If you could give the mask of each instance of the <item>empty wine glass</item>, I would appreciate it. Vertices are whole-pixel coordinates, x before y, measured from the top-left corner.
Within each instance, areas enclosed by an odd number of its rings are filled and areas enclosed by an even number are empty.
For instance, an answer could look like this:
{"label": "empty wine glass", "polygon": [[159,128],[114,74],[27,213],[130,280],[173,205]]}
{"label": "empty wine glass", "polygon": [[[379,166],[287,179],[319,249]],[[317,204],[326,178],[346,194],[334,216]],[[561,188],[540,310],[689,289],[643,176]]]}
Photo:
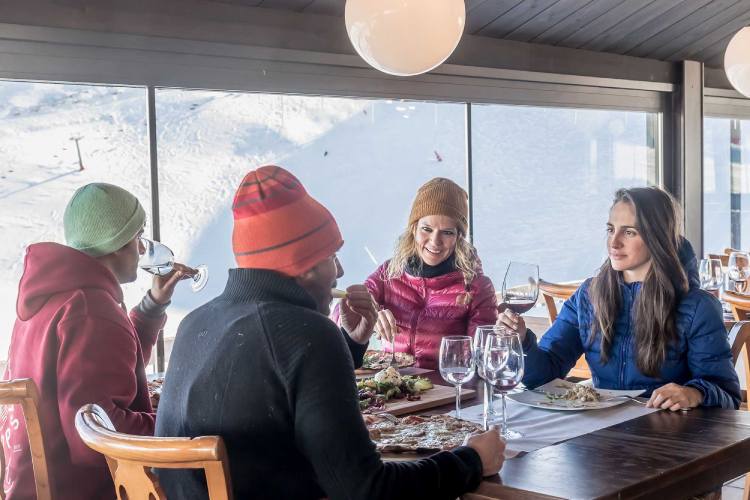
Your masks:
{"label": "empty wine glass", "polygon": [[478,326],[474,337],[474,357],[478,376],[483,379],[484,383],[484,402],[483,400],[484,410],[483,419],[486,427],[488,423],[492,423],[495,419],[496,413],[494,409],[493,398],[493,387],[487,379],[483,369],[484,357],[484,352],[487,336],[497,331],[498,328],[503,328],[494,325]]}
{"label": "empty wine glass", "polygon": [[539,265],[520,262],[510,262],[507,268],[502,285],[502,303],[518,314],[522,314],[526,312],[534,306],[538,297]]}
{"label": "empty wine glass", "polygon": [[461,388],[462,384],[468,382],[473,378],[475,365],[472,347],[472,338],[468,336],[447,336],[442,338],[439,354],[439,367],[440,373],[444,380],[456,386],[456,418],[460,418],[460,408]]}
{"label": "empty wine glass", "polygon": [[517,439],[523,436],[520,432],[509,429],[507,425],[506,406],[506,393],[512,390],[521,382],[524,372],[524,357],[520,340],[518,334],[500,326],[496,332],[487,336],[484,357],[484,372],[487,380],[493,385],[497,387],[501,394],[502,404],[502,422],[501,435],[506,439]]}
{"label": "empty wine glass", "polygon": [[747,284],[750,277],[750,258],[746,252],[732,252],[729,257],[727,269],[728,275],[734,284],[735,290],[741,293],[745,293],[747,289]]}
{"label": "empty wine glass", "polygon": [[[138,264],[141,269],[157,276],[164,276],[170,273],[174,267],[174,254],[165,244],[142,237],[140,239],[146,251],[140,256]],[[198,292],[204,288],[208,279],[208,270],[206,265],[200,265],[195,268],[197,272],[190,277],[192,281],[191,288],[194,292]]]}
{"label": "empty wine glass", "polygon": [[719,295],[719,290],[723,283],[723,274],[721,262],[719,259],[701,259],[699,266],[699,275],[701,288],[718,297]]}

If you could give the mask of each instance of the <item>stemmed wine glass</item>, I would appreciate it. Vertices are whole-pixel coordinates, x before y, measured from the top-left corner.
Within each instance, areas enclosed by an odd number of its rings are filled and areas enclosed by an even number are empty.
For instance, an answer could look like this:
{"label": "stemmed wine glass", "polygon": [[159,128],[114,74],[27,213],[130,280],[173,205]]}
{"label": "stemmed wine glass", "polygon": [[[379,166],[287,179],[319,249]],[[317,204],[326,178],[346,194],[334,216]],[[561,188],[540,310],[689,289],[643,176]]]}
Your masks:
{"label": "stemmed wine glass", "polygon": [[473,378],[475,366],[472,344],[472,338],[468,336],[447,336],[442,338],[439,354],[439,367],[440,373],[444,380],[456,386],[456,418],[460,418],[460,408],[461,388],[462,384],[468,382]]}
{"label": "stemmed wine glass", "polygon": [[[142,237],[140,239],[146,251],[140,256],[138,264],[141,269],[157,276],[164,276],[168,274],[173,270],[174,264],[174,254],[165,244]],[[197,273],[190,277],[192,279],[191,288],[194,292],[198,292],[204,288],[208,279],[208,270],[206,265],[200,265],[195,268]]]}
{"label": "stemmed wine glass", "polygon": [[719,295],[719,290],[723,283],[723,274],[721,262],[719,259],[701,259],[699,266],[700,287],[718,297]]}
{"label": "stemmed wine glass", "polygon": [[750,277],[750,258],[746,252],[732,252],[729,257],[727,269],[729,277],[734,283],[735,290],[741,293],[745,293],[747,289],[748,280]]}
{"label": "stemmed wine glass", "polygon": [[520,432],[509,429],[507,425],[506,406],[506,393],[512,390],[521,382],[524,372],[524,356],[520,339],[517,333],[502,327],[497,327],[496,332],[487,336],[484,357],[484,373],[490,383],[498,388],[501,394],[502,404],[502,423],[501,434],[504,439],[517,439],[523,436]]}
{"label": "stemmed wine glass", "polygon": [[488,381],[484,371],[484,353],[487,337],[497,331],[498,326],[492,325],[486,325],[477,327],[474,338],[474,355],[477,371],[477,375],[484,380],[484,412],[483,417],[486,429],[488,424],[494,421],[496,414],[493,403],[493,385]]}
{"label": "stemmed wine glass", "polygon": [[518,314],[523,314],[533,307],[537,301],[539,289],[538,285],[539,279],[539,270],[538,265],[520,262],[510,262],[505,274],[502,286],[502,303]]}

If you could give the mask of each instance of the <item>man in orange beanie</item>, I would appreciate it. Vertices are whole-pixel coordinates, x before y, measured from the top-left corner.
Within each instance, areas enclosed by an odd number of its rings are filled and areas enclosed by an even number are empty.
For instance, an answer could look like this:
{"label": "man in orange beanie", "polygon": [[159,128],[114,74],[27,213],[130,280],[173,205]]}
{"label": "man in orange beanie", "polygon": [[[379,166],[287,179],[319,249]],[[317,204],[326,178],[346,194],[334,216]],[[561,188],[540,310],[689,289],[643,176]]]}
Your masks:
{"label": "man in orange beanie", "polygon": [[[307,193],[297,178],[280,167],[268,166],[249,173],[240,184],[234,200],[233,250],[239,267],[230,270],[225,292],[187,316],[179,327],[157,414],[157,436],[221,435],[227,446],[234,497],[243,499],[398,498],[453,499],[478,485],[483,474],[495,474],[501,466],[504,446],[496,429],[468,438],[465,446],[416,462],[382,463],[361,417],[353,369],[360,365],[377,317],[372,298],[363,284],[350,286],[340,308],[342,329],[328,318],[331,290],[343,273],[335,252],[344,244],[333,215]],[[205,479],[201,471],[159,470],[160,481],[169,498],[207,498]]]}

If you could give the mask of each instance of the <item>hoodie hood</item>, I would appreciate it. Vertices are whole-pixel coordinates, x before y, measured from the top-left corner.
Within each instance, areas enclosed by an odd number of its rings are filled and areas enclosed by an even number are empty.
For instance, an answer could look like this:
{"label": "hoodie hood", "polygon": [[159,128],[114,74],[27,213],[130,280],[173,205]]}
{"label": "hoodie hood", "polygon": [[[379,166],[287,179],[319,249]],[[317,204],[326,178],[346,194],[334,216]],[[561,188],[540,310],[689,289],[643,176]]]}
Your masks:
{"label": "hoodie hood", "polygon": [[698,265],[696,255],[690,242],[685,237],[680,237],[680,245],[678,251],[680,261],[687,275],[690,289],[696,288],[700,288],[700,281],[698,269]]}
{"label": "hoodie hood", "polygon": [[28,246],[24,262],[24,271],[20,282],[16,310],[19,319],[26,321],[39,311],[51,296],[59,293],[88,288],[98,288],[108,293],[119,303],[123,301],[123,292],[115,277],[108,268],[95,259],[79,251],[67,246],[55,243],[39,243]]}

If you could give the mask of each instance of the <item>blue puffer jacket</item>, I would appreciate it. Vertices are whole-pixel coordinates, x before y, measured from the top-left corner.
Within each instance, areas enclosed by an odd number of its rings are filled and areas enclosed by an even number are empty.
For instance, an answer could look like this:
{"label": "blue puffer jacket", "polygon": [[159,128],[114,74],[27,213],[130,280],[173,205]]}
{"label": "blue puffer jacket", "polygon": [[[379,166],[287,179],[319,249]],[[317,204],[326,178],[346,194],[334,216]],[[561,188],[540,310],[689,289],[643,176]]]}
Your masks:
{"label": "blue puffer jacket", "polygon": [[680,258],[688,274],[690,288],[677,305],[676,324],[679,338],[677,343],[669,347],[667,356],[658,378],[647,377],[637,368],[635,354],[635,331],[632,319],[632,309],[642,283],[620,283],[623,305],[615,325],[615,335],[608,363],[602,365],[600,358],[600,333],[591,344],[587,343],[593,316],[593,309],[588,293],[591,279],[586,280],[571,298],[565,302],[556,320],[537,345],[536,335],[528,329],[523,348],[527,355],[524,384],[533,388],[557,378],[563,378],[575,364],[580,355],[584,353],[592,373],[593,382],[596,387],[608,389],[645,389],[648,397],[653,390],[669,382],[694,387],[704,394],[702,405],[738,409],[740,401],[740,385],[734,368],[720,303],[715,297],[700,289],[695,255],[689,243],[685,239],[680,249]]}

